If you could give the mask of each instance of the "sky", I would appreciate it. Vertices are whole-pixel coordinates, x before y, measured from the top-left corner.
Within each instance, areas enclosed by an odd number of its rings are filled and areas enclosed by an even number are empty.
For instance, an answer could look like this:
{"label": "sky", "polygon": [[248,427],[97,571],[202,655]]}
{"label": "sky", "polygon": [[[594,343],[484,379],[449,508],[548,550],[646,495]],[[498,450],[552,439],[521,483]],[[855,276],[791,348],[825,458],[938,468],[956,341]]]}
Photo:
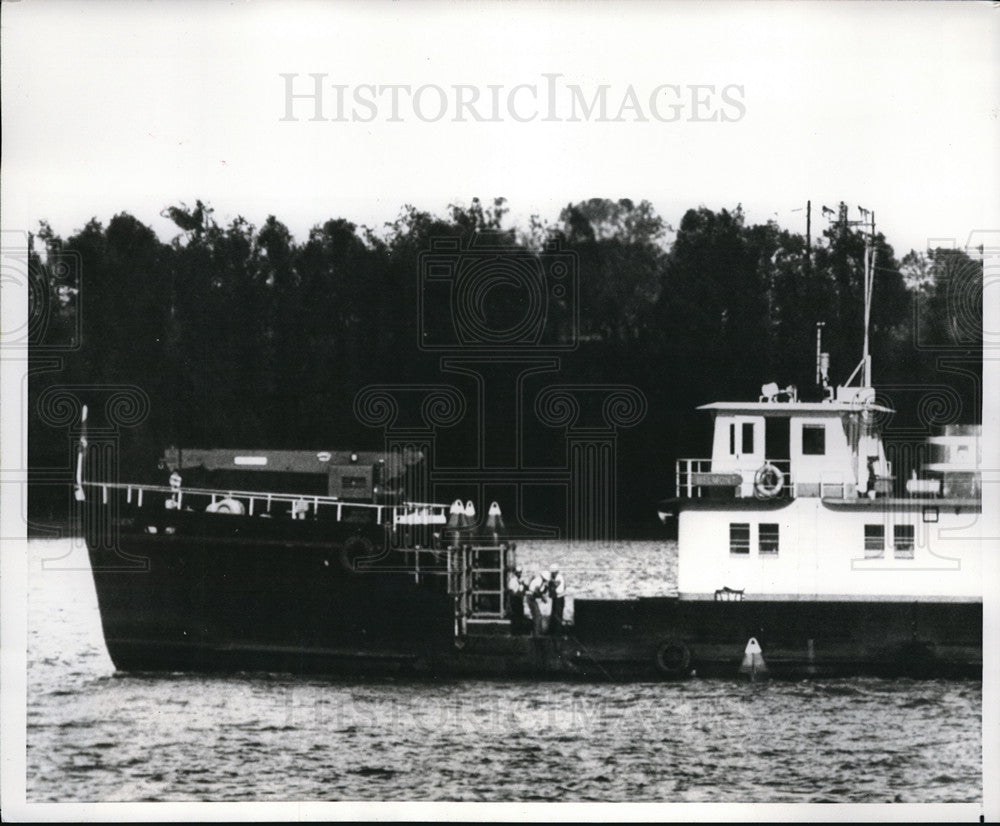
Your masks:
{"label": "sky", "polygon": [[[900,254],[942,238],[964,244],[971,231],[1000,229],[1000,22],[988,4],[832,3],[585,3],[353,4],[221,2],[28,2],[5,4],[2,23],[3,139],[2,218],[4,230],[33,230],[44,219],[62,236],[126,210],[169,240],[178,230],[160,214],[167,206],[204,200],[223,224],[241,214],[257,226],[273,213],[301,240],[312,226],[335,216],[376,227],[395,218],[405,203],[439,214],[450,204],[507,197],[513,222],[524,224],[533,212],[552,222],[566,204],[594,197],[645,199],[674,227],[690,207],[729,208],[742,204],[751,222],[771,220],[804,234],[807,200],[813,203],[813,234],[827,226],[820,209],[843,201],[875,211],[877,227]],[[286,78],[294,95],[315,91],[313,75],[321,75],[323,121],[314,120],[315,99],[294,99],[287,119]],[[479,121],[456,105],[456,95],[478,95]],[[607,114],[582,110],[606,86]],[[401,87],[394,121],[389,86]],[[337,86],[343,87],[342,118],[336,121]],[[489,86],[499,87],[494,119]],[[374,107],[354,103],[354,94],[374,101]],[[545,97],[551,75],[557,93]]]}

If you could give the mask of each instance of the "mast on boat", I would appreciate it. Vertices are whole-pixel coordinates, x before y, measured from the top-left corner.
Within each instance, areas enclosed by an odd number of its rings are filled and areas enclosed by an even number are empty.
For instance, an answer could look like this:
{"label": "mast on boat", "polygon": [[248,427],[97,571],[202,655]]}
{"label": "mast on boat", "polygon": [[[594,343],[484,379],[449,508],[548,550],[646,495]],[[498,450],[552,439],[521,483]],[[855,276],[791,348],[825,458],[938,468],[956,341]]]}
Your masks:
{"label": "mast on boat", "polygon": [[[845,204],[841,203],[837,221],[846,227],[862,227],[865,244],[863,260],[864,270],[863,290],[864,306],[864,326],[862,358],[843,386],[849,387],[860,372],[859,387],[868,388],[872,386],[870,345],[870,321],[873,287],[877,253],[875,245],[875,212],[858,205],[861,218],[853,221],[847,220],[847,209]],[[825,214],[834,212],[825,206],[823,209]]]}

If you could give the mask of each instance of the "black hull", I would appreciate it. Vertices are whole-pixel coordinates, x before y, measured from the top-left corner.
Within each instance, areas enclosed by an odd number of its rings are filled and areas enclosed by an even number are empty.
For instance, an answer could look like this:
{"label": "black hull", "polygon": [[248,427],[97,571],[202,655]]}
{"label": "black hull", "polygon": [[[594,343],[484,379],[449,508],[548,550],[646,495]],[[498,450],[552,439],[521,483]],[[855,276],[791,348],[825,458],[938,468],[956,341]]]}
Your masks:
{"label": "black hull", "polygon": [[483,623],[458,636],[446,576],[425,576],[420,583],[393,553],[374,550],[368,561],[344,553],[345,547],[359,547],[359,537],[376,549],[386,545],[381,526],[257,519],[174,512],[151,525],[148,520],[123,519],[115,542],[88,541],[106,643],[116,668],[123,671],[272,672],[339,677],[388,675],[622,679],[682,678],[691,674],[736,678],[749,637],[760,641],[770,676],[790,678],[863,674],[924,677],[982,677],[982,603],[976,602],[685,601],[676,599],[576,600],[574,624],[558,637],[511,636],[507,622]]}
{"label": "black hull", "polygon": [[338,522],[282,521],[174,512],[152,523],[146,518],[126,521],[106,548],[87,538],[106,643],[115,665],[120,669],[155,668],[207,669],[293,663],[296,656],[309,661],[309,652],[340,652],[352,656],[416,657],[452,645],[454,613],[444,577],[421,587],[384,552],[385,538],[382,527]]}
{"label": "black hull", "polygon": [[[754,637],[761,646],[769,674],[779,677],[841,676],[982,677],[982,602],[873,601],[869,602],[801,600],[724,602],[683,600],[666,598],[624,602],[576,601],[576,633],[606,648],[617,644],[623,649],[645,646],[647,650],[664,651],[674,664],[685,663],[683,670],[706,676],[733,676],[741,663],[747,641]],[[659,671],[671,670],[661,662]]]}

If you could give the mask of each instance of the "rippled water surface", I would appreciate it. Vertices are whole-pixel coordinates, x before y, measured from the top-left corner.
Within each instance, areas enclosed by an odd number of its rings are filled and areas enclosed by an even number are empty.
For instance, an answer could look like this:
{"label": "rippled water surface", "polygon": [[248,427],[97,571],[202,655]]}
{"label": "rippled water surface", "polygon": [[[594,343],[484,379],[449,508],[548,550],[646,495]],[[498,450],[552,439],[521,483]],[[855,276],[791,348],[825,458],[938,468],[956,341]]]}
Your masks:
{"label": "rippled water surface", "polygon": [[[429,682],[329,682],[276,675],[238,675],[230,677],[116,675],[104,647],[94,591],[85,556],[66,542],[33,542],[29,575],[27,785],[28,801],[476,800],[810,802],[976,802],[982,799],[980,682],[861,679],[774,683],[753,689],[731,681],[694,679],[681,683],[580,684],[457,680]],[[653,595],[669,591],[675,568],[673,549],[661,543],[633,542],[610,546],[522,543],[519,560],[529,570],[558,561],[573,593],[579,596]]]}

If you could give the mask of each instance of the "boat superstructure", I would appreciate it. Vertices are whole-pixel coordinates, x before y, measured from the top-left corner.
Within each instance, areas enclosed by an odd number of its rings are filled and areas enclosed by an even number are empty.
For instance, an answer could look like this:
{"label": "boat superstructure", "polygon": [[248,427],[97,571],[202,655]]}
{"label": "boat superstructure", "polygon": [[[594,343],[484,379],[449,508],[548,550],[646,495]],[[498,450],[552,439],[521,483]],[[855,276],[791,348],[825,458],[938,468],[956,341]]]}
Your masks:
{"label": "boat superstructure", "polygon": [[880,428],[896,412],[879,402],[871,377],[868,331],[874,270],[871,226],[865,251],[865,334],[861,360],[845,384],[833,388],[828,379],[829,355],[822,350],[822,322],[816,326],[816,399],[802,401],[796,387],[765,384],[756,400],[701,405],[715,420],[710,457],[676,461],[676,497],[660,503],[660,517],[678,519],[678,592],[674,631],[695,658],[712,664],[720,642],[732,635],[754,636],[769,654],[768,661],[810,674],[852,663],[867,670],[980,672],[982,656],[981,426],[951,424],[912,453],[932,458],[900,479],[887,455]]}
{"label": "boat superstructure", "polygon": [[975,460],[978,448],[978,428],[953,428],[930,441],[946,457],[925,467],[926,477],[906,480],[906,494],[895,495],[896,482],[876,425],[882,415],[893,412],[874,402],[872,389],[839,388],[837,397],[822,402],[800,403],[791,392],[784,401],[765,395],[755,402],[704,404],[716,421],[711,459],[678,459],[676,473],[678,496],[671,504],[678,516],[678,589],[682,599],[913,599],[981,600],[981,548],[973,538],[981,503]]}

